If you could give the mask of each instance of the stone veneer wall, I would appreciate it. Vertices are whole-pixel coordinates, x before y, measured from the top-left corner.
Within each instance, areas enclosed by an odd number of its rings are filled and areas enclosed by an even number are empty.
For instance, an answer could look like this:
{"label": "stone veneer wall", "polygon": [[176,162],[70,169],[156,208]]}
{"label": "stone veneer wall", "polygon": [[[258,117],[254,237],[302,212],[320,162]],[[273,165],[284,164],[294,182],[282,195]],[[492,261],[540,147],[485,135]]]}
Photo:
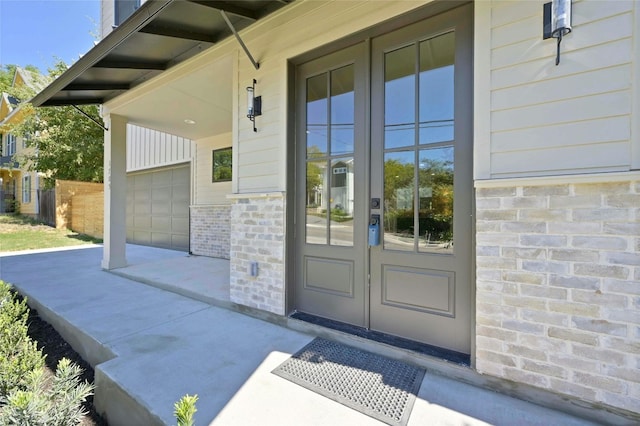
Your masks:
{"label": "stone veneer wall", "polygon": [[640,176],[634,175],[626,181],[583,183],[549,184],[550,180],[522,184],[499,187],[477,183],[477,261],[476,368],[480,372],[518,382],[523,382],[558,393],[572,395],[587,401],[638,412],[640,397]]}
{"label": "stone veneer wall", "polygon": [[190,206],[190,252],[194,254],[225,259],[230,259],[230,225],[231,205],[211,205],[199,206]]}
{"label": "stone veneer wall", "polygon": [[[231,240],[230,297],[233,302],[281,315],[285,315],[285,199],[282,193],[260,195],[240,195],[236,197],[231,208]],[[255,278],[250,275],[251,262],[258,262],[258,274]]]}

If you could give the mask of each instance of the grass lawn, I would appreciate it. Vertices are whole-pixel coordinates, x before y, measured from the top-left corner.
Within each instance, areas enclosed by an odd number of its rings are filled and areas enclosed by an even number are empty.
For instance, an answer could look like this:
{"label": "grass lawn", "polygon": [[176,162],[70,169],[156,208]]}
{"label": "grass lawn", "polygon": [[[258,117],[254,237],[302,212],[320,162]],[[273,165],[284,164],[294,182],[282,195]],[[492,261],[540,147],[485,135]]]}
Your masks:
{"label": "grass lawn", "polygon": [[101,243],[102,240],[68,230],[60,230],[43,224],[20,215],[4,214],[0,216],[0,252],[4,252],[34,249],[58,247],[97,243]]}

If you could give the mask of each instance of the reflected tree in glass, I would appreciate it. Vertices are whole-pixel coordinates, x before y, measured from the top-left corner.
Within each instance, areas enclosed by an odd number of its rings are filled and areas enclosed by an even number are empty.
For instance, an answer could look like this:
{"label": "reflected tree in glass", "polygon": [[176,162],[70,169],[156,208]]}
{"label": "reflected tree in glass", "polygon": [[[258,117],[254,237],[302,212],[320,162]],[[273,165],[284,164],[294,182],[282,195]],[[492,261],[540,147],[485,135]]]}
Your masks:
{"label": "reflected tree in glass", "polygon": [[419,151],[419,218],[419,251],[452,252],[453,232],[453,212],[454,180],[453,157],[453,147],[444,147],[436,149],[423,150]]}

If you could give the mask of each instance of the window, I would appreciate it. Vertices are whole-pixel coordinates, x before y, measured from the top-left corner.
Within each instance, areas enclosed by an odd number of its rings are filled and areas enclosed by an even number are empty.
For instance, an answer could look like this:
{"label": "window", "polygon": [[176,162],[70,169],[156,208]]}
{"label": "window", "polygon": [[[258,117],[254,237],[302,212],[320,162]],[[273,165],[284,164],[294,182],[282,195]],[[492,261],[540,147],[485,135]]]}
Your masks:
{"label": "window", "polygon": [[14,155],[16,152],[16,138],[15,136],[11,134],[7,134],[7,151],[6,155],[9,156]]}
{"label": "window", "polygon": [[128,18],[139,8],[140,4],[140,0],[115,0],[115,26],[119,26]]}
{"label": "window", "polygon": [[28,148],[27,147],[32,138],[32,134],[27,132],[28,133],[25,133],[22,139],[22,149]]}
{"label": "window", "polygon": [[31,177],[32,176],[28,175],[23,177],[22,194],[22,202],[25,203],[30,203],[31,201]]}
{"label": "window", "polygon": [[232,147],[226,148],[213,151],[212,164],[212,182],[223,182],[232,180]]}

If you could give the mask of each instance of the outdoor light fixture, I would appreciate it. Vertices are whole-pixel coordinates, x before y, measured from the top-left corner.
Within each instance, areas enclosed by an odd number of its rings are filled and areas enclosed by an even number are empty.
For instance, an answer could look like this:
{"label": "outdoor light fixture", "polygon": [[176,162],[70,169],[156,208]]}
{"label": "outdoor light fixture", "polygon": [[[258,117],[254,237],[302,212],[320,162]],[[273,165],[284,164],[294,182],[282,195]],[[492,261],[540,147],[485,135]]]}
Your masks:
{"label": "outdoor light fixture", "polygon": [[261,96],[255,97],[255,89],[256,81],[257,80],[253,79],[253,85],[246,88],[247,92],[247,117],[252,121],[253,125],[253,131],[257,132],[255,124],[255,116],[262,116],[261,109],[262,104],[261,100]]}
{"label": "outdoor light fixture", "polygon": [[543,39],[556,38],[557,40],[556,67],[560,61],[560,46],[563,36],[571,32],[572,31],[571,22],[571,16],[572,0],[553,0],[552,2],[544,4],[543,13]]}

